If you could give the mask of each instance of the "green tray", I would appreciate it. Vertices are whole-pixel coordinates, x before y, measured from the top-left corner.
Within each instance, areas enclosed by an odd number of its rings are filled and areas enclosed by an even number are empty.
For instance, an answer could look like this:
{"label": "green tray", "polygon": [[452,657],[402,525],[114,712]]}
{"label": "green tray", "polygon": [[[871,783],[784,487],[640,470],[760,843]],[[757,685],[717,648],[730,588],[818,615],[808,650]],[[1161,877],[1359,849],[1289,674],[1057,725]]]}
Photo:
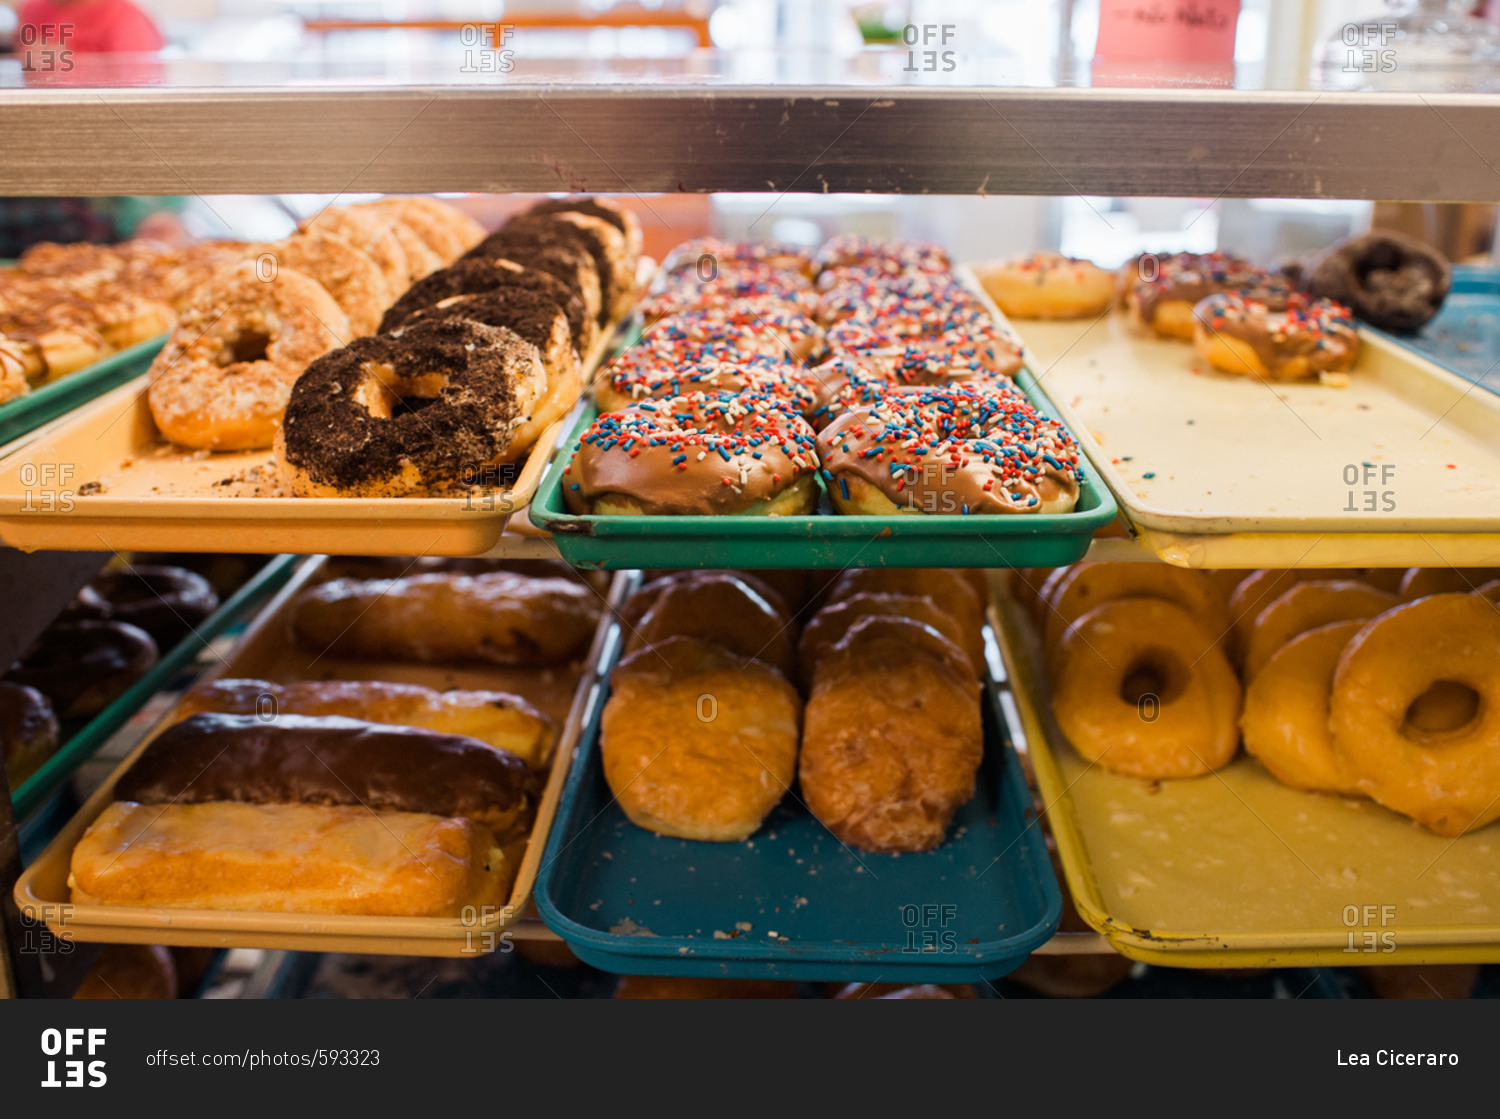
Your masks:
{"label": "green tray", "polygon": [[39,807],[149,699],[192,661],[207,644],[253,607],[259,604],[287,582],[302,557],[286,554],[273,559],[225,601],[205,622],[159,659],[154,667],[105,709],[86,724],[13,792],[13,817],[21,822]]}
{"label": "green tray", "polygon": [[[876,567],[1056,567],[1081,560],[1095,532],[1115,519],[1118,506],[1080,450],[1081,489],[1076,509],[1068,514],[1016,516],[901,515],[889,517],[846,516],[833,513],[825,497],[817,514],[805,516],[598,516],[569,514],[562,497],[562,477],[581,436],[599,413],[593,405],[585,409],[546,472],[528,512],[533,523],[551,532],[558,551],[572,566],[590,569],[668,568],[811,568]],[[1017,382],[1035,406],[1052,417],[1057,412],[1028,369],[1017,374]]]}
{"label": "green tray", "polygon": [[163,334],[121,351],[86,368],[44,386],[0,406],[0,446],[8,443],[145,372],[168,339],[169,334]]}

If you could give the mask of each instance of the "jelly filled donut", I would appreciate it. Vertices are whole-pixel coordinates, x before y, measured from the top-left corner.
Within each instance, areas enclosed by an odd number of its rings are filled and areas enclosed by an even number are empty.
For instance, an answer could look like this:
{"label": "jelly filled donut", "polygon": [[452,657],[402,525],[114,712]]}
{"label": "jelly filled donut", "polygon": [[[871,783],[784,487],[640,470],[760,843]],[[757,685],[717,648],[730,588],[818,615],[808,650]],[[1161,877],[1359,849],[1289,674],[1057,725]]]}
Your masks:
{"label": "jelly filled donut", "polygon": [[291,268],[280,268],[270,280],[260,279],[255,261],[246,261],[219,273],[197,293],[150,370],[149,408],[160,432],[175,444],[213,450],[242,450],[272,446],[293,383],[310,362],[351,336],[347,319],[332,297],[317,281]]}
{"label": "jelly filled donut", "polygon": [[627,410],[601,415],[582,436],[570,465],[564,470],[563,495],[571,512],[600,515],[789,515],[810,513],[817,502],[815,434],[803,419],[786,409],[783,400],[760,393],[695,393],[672,399],[642,402]]}
{"label": "jelly filled donut", "polygon": [[1128,285],[1127,304],[1134,321],[1160,335],[1191,340],[1194,336],[1194,306],[1206,297],[1226,291],[1263,285],[1268,279],[1267,273],[1239,258],[1222,253],[1200,254],[1180,254],[1139,258],[1134,279]]}
{"label": "jelly filled donut", "polygon": [[1122,598],[1099,605],[1072,623],[1060,640],[1052,662],[1053,712],[1067,739],[1084,758],[1120,773],[1147,778],[1183,778],[1204,775],[1228,763],[1238,749],[1242,688],[1223,653],[1194,617],[1177,604],[1154,598]]}
{"label": "jelly filled donut", "polygon": [[1376,231],[1336,243],[1313,257],[1301,271],[1301,284],[1310,294],[1349,306],[1357,317],[1381,329],[1398,332],[1416,331],[1438,313],[1451,288],[1452,270],[1444,256],[1425,243],[1392,231]]}
{"label": "jelly filled donut", "polygon": [[975,269],[977,278],[1002,312],[1011,318],[1062,319],[1090,317],[1102,314],[1113,303],[1115,292],[1115,275],[1086,260],[1070,258],[1058,253],[1035,253]]}
{"label": "jelly filled donut", "polygon": [[1359,352],[1359,339],[1347,308],[1331,301],[1306,297],[1300,293],[1269,290],[1260,293],[1226,292],[1207,297],[1195,306],[1194,340],[1200,353],[1217,369],[1239,375],[1253,375],[1266,380],[1288,381],[1346,371],[1353,367]]}
{"label": "jelly filled donut", "polygon": [[[1357,788],[1382,805],[1410,817],[1441,836],[1455,837],[1500,817],[1500,613],[1479,595],[1439,594],[1402,605],[1367,622],[1344,649],[1334,677],[1329,721],[1335,753]],[[1440,682],[1451,682],[1476,692],[1479,701],[1470,720],[1458,728],[1426,732],[1410,724],[1410,711],[1415,702]]]}
{"label": "jelly filled donut", "polygon": [[1079,495],[1078,451],[1063,426],[1039,413],[1020,394],[958,386],[944,387],[884,394],[875,405],[851,409],[821,431],[816,441],[830,498],[839,512],[864,515],[917,514],[1016,514],[1069,512]]}
{"label": "jelly filled donut", "polygon": [[456,483],[468,472],[517,458],[527,448],[516,443],[515,432],[527,421],[547,390],[546,376],[537,349],[510,331],[458,319],[442,319],[406,327],[401,337],[362,338],[313,362],[293,388],[276,455],[296,496],[397,497]]}

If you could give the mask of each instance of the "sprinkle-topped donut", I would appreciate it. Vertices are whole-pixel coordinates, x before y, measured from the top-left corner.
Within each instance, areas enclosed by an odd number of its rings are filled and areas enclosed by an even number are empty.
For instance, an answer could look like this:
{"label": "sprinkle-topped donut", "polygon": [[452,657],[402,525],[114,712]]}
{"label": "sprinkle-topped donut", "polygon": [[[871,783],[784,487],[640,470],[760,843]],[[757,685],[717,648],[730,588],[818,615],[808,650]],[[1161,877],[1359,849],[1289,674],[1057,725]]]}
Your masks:
{"label": "sprinkle-topped donut", "polygon": [[[906,310],[912,306],[982,306],[959,281],[947,274],[902,271],[892,274],[845,268],[820,276],[820,287],[823,293],[820,299],[819,319],[828,325],[852,317],[878,322],[884,315]],[[822,283],[829,276],[838,277],[832,282]]]}
{"label": "sprinkle-topped donut", "polygon": [[947,272],[952,268],[947,252],[937,245],[917,242],[891,242],[859,235],[841,235],[827,240],[817,255],[816,261],[820,268],[827,269],[878,262],[892,264],[903,270],[930,272]]}
{"label": "sprinkle-topped donut", "polygon": [[800,246],[768,241],[729,241],[711,237],[704,237],[687,241],[672,251],[663,262],[663,269],[667,274],[696,273],[700,279],[707,280],[723,270],[747,266],[761,266],[772,270],[799,273],[809,276],[815,272],[811,254]]}
{"label": "sprinkle-topped donut", "polygon": [[[817,400],[808,418],[816,430],[822,430],[844,413],[853,409],[872,406],[889,394],[918,392],[930,386],[910,385],[881,377],[866,363],[848,354],[841,353],[809,371],[819,382]],[[992,378],[967,383],[988,392],[1006,393],[1025,399],[1020,389],[1006,378]]]}
{"label": "sprinkle-topped donut", "polygon": [[760,357],[747,361],[708,361],[685,365],[680,360],[620,362],[609,367],[609,376],[596,382],[595,393],[601,409],[608,411],[621,410],[643,400],[675,397],[694,392],[763,392],[784,399],[793,410],[806,417],[818,406],[819,379],[804,367]]}
{"label": "sprinkle-topped donut", "polygon": [[1115,276],[1087,260],[1071,258],[1055,252],[1039,252],[975,268],[976,274],[982,285],[1004,314],[1017,318],[1061,319],[1102,315],[1114,300]]}
{"label": "sprinkle-topped donut", "polygon": [[1132,316],[1137,323],[1165,336],[1192,339],[1194,332],[1192,308],[1200,300],[1223,291],[1260,286],[1273,281],[1267,272],[1238,257],[1218,252],[1207,254],[1182,253],[1157,257],[1147,254],[1138,259],[1135,279],[1128,286],[1127,302]]}
{"label": "sprinkle-topped donut", "polygon": [[1359,354],[1359,339],[1350,310],[1339,303],[1284,290],[1270,293],[1227,292],[1207,297],[1195,306],[1195,341],[1200,352],[1214,367],[1230,373],[1283,381],[1347,372],[1353,366]]}
{"label": "sprinkle-topped donut", "polygon": [[912,385],[931,385],[1013,375],[1023,365],[1019,348],[1011,338],[994,327],[981,327],[922,337],[907,336],[854,320],[846,320],[829,332],[828,341],[833,352],[850,354],[884,378]]}
{"label": "sprinkle-topped donut", "polygon": [[1079,496],[1078,447],[1060,423],[1044,416],[1020,395],[974,386],[950,386],[886,394],[874,404],[851,409],[820,433],[817,442],[824,480],[834,505],[842,512],[865,515],[908,513],[957,515],[1055,513],[1071,512]]}
{"label": "sprinkle-topped donut", "polygon": [[660,321],[643,335],[643,344],[656,348],[684,349],[709,345],[748,355],[761,355],[803,361],[820,353],[823,348],[823,331],[811,318],[787,310],[735,302],[718,307],[705,308],[668,317]]}
{"label": "sprinkle-topped donut", "polygon": [[640,403],[624,411],[602,414],[582,436],[563,478],[563,495],[572,512],[601,515],[789,515],[810,513],[817,501],[815,436],[808,423],[787,409],[784,400],[761,392],[708,392]]}
{"label": "sprinkle-topped donut", "polygon": [[810,317],[818,312],[819,299],[802,274],[777,271],[757,266],[722,270],[714,279],[703,280],[692,271],[667,276],[659,289],[642,304],[642,314],[648,324],[667,315],[700,308],[720,306],[742,300],[754,300],[759,305],[780,305]]}

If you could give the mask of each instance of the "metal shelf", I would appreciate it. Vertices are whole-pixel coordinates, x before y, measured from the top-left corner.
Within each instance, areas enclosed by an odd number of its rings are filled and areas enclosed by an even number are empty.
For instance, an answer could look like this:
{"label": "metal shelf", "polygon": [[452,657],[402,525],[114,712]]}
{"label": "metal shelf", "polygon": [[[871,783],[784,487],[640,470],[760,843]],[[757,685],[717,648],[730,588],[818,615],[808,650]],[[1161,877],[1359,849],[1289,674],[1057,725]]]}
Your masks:
{"label": "metal shelf", "polygon": [[[400,191],[833,192],[1345,198],[1500,202],[1500,112],[1493,97],[1480,94],[1363,94],[1205,88],[1057,88],[864,85],[726,85],[686,76],[676,80],[432,85],[351,84],[281,87],[31,88],[0,93],[0,194],[61,195]],[[36,144],[36,136],[67,137],[67,143]]]}

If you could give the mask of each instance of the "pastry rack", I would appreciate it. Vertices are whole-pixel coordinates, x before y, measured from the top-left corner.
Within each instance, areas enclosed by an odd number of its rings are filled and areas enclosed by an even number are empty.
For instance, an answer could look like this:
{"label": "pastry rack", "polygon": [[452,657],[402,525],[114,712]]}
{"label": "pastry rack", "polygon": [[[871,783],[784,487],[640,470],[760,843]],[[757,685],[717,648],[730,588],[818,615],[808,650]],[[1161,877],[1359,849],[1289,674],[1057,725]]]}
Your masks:
{"label": "pastry rack", "polygon": [[[868,52],[847,60],[812,53],[743,56],[698,52],[681,60],[525,59],[504,77],[483,66],[467,73],[450,60],[404,61],[399,72],[379,60],[326,58],[247,64],[162,61],[143,88],[132,60],[97,57],[66,76],[31,75],[35,83],[0,97],[0,147],[16,156],[0,162],[0,195],[67,195],[461,191],[762,192],[770,200],[786,192],[1001,194],[1379,199],[1500,203],[1500,125],[1490,97],[1465,93],[1338,93],[1309,91],[1295,74],[1272,74],[1266,88],[1234,88],[1234,74],[1207,88],[1167,75],[1125,72],[1091,87],[1007,72],[1003,62],[974,61],[959,74],[909,74]],[[22,650],[106,557],[100,553],[0,553],[0,572],[15,607],[0,614],[0,664]],[[0,995],[56,993],[10,917],[0,935]],[[9,790],[0,796],[0,890],[8,897],[21,868]],[[1095,541],[1087,558],[1135,562],[1153,554],[1134,539]],[[504,537],[503,555],[544,557],[556,554],[545,537]],[[1101,951],[1102,937],[1075,933],[1052,940],[1044,952]],[[40,135],[73,135],[79,143],[38,146],[25,140]]]}

